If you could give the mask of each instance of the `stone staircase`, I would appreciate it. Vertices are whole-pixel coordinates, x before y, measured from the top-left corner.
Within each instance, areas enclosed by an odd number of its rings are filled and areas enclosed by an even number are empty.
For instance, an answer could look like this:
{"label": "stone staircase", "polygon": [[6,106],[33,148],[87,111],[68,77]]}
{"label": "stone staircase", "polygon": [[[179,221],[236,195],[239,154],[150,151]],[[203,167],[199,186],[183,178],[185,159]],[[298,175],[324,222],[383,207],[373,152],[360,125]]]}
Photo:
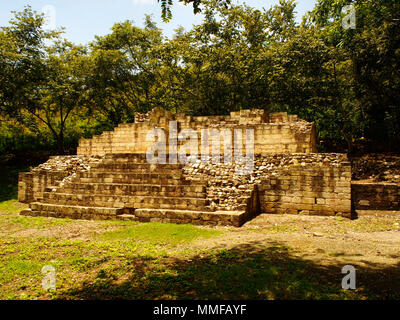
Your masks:
{"label": "stone staircase", "polygon": [[242,211],[213,211],[209,204],[205,181],[190,181],[185,178],[181,164],[148,164],[145,154],[107,154],[101,161],[85,172],[77,172],[74,176],[57,186],[46,189],[42,197],[35,202],[30,203],[30,208],[21,212],[22,215],[80,219],[110,219],[133,220],[144,222],[155,221],[159,222],[188,223],[203,225],[226,225],[241,226],[246,220],[246,213]]}

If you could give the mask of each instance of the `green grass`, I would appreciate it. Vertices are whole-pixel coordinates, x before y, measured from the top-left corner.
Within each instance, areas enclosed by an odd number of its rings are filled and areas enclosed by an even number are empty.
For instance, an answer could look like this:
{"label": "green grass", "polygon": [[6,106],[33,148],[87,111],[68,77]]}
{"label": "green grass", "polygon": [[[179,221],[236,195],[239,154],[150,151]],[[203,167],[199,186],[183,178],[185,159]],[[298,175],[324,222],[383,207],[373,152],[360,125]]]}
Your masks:
{"label": "green grass", "polygon": [[[2,286],[0,293],[0,299],[29,299],[39,296],[49,297],[49,293],[42,290],[40,280],[42,279],[41,268],[49,264],[55,266],[59,277],[57,279],[58,295],[68,289],[79,287],[79,282],[90,281],[98,282],[102,279],[115,279],[137,270],[137,265],[148,264],[152,266],[158,266],[162,264],[163,259],[171,255],[175,245],[185,242],[186,246],[194,240],[203,237],[217,236],[221,232],[190,226],[177,226],[152,224],[140,225],[126,222],[123,226],[128,229],[114,232],[107,232],[88,241],[50,238],[42,237],[14,238],[0,239],[0,282]],[[158,232],[164,230],[164,237],[158,237],[150,232]],[[116,227],[121,228],[121,224],[116,222]],[[21,219],[32,220],[29,216]],[[104,226],[109,226],[110,222],[106,222]],[[128,237],[122,236],[127,231]],[[31,226],[31,221],[25,224]],[[30,291],[27,297],[26,290]],[[172,250],[166,249],[167,245]],[[135,233],[139,238],[135,239]],[[181,254],[186,250],[180,250]]]}
{"label": "green grass", "polygon": [[346,254],[342,252],[332,252],[328,254],[329,256],[336,257],[344,256]]}
{"label": "green grass", "polygon": [[69,219],[50,219],[43,217],[26,217],[17,215],[21,210],[28,207],[28,205],[22,204],[15,200],[9,200],[0,202],[0,230],[7,230],[11,233],[22,230],[29,229],[34,229],[38,230],[47,228],[55,226],[62,226],[76,221]]}
{"label": "green grass", "polygon": [[396,218],[396,221],[394,222],[391,220],[373,221],[373,223],[368,219],[366,218],[362,220],[358,220],[356,225],[352,220],[344,219],[340,220],[336,217],[336,226],[335,226],[337,230],[341,230],[342,233],[348,230],[352,230],[355,232],[379,232],[396,230],[398,229],[396,223],[400,223],[400,218]]}
{"label": "green grass", "polygon": [[[193,241],[219,236],[230,232],[187,225],[177,225],[150,223],[144,224],[129,222],[110,221],[103,222],[99,221],[97,228],[105,227],[103,231],[88,238],[80,240],[39,236],[35,237],[0,237],[0,299],[358,299],[388,297],[399,298],[392,293],[382,293],[378,290],[370,292],[361,290],[351,291],[341,290],[341,266],[322,266],[312,261],[304,260],[296,254],[295,249],[275,242],[267,244],[249,243],[223,249],[207,249],[207,247],[192,247]],[[56,270],[56,290],[48,292],[42,289],[41,282],[44,276],[41,272],[44,265],[53,265]],[[17,222],[30,228],[35,225],[32,217],[17,217],[26,220]],[[362,270],[365,280],[374,277],[373,270]],[[367,287],[360,279],[360,287]],[[110,226],[116,229],[109,231]]]}
{"label": "green grass", "polygon": [[8,226],[18,227],[20,229],[32,228],[39,229],[43,229],[54,226],[63,226],[76,221],[69,219],[50,219],[43,217],[32,217],[28,218],[21,216],[0,216],[0,225],[5,224]]}
{"label": "green grass", "polygon": [[266,247],[258,252],[247,252],[240,250],[227,250],[204,252],[190,259],[178,259],[172,263],[166,263],[151,261],[147,262],[145,267],[135,261],[129,261],[124,265],[126,272],[123,276],[117,276],[112,268],[102,268],[95,276],[94,280],[86,283],[82,286],[69,289],[59,294],[58,298],[89,299],[234,299],[349,299],[357,296],[355,292],[345,291],[333,280],[321,277],[322,271],[311,263],[293,259],[284,247]]}
{"label": "green grass", "polygon": [[112,241],[119,240],[132,241],[132,240],[145,242],[154,244],[175,245],[186,242],[189,242],[199,238],[208,238],[220,235],[223,232],[213,229],[196,227],[192,225],[181,225],[162,223],[148,223],[142,224],[127,225],[123,228],[103,233],[99,237],[100,240],[108,240]]}
{"label": "green grass", "polygon": [[18,202],[18,200],[14,199],[10,199],[12,200],[8,200],[0,202],[0,212],[2,212],[8,214],[15,214],[19,213],[22,209],[28,207],[27,205],[24,205]]}
{"label": "green grass", "polygon": [[37,273],[41,268],[41,264],[37,261],[20,258],[6,258],[2,263],[0,281],[4,284],[7,280],[9,281],[15,276],[19,277],[19,278],[28,276],[33,273]]}
{"label": "green grass", "polygon": [[25,166],[8,166],[0,165],[0,212],[11,214],[19,213],[24,206],[18,203],[17,199],[18,195],[18,174],[21,172],[29,171],[30,168]]}

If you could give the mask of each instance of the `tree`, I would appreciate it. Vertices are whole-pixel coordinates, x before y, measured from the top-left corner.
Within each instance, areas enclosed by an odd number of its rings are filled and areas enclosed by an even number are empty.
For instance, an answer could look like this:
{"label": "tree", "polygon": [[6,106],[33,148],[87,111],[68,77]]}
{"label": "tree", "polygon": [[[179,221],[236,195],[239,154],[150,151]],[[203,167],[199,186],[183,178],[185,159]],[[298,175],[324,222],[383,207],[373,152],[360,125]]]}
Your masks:
{"label": "tree", "polygon": [[172,67],[175,81],[173,86],[179,95],[183,105],[187,106],[185,111],[195,115],[222,114],[243,108],[256,106],[266,106],[268,96],[265,92],[267,87],[260,68],[264,62],[259,59],[259,55],[265,46],[268,35],[265,29],[266,20],[261,11],[245,6],[232,6],[227,8],[218,1],[208,1],[204,10],[205,17],[202,23],[184,34],[181,29],[180,34],[168,43],[168,50],[175,53],[176,59],[171,58],[172,64],[163,60],[163,70]]}
{"label": "tree", "polygon": [[162,93],[160,89],[160,52],[163,40],[161,32],[148,15],[145,21],[145,28],[140,28],[133,25],[131,21],[115,24],[112,29],[112,33],[103,37],[97,37],[91,45],[91,56],[93,69],[89,77],[89,86],[93,99],[100,109],[100,112],[107,114],[114,126],[123,121],[133,120],[133,112],[145,112],[158,105],[159,98]]}
{"label": "tree", "polygon": [[[226,0],[185,1],[198,6],[202,3],[203,21],[188,31],[178,28],[173,39],[166,39],[150,16],[146,16],[144,28],[138,27],[129,21],[115,23],[110,34],[96,38],[88,47],[76,46],[60,38],[60,32],[47,32],[42,29],[43,17],[27,7],[22,13],[16,13],[11,25],[0,29],[0,111],[2,116],[17,121],[33,132],[51,135],[61,153],[65,148],[65,135],[74,130],[74,135],[78,138],[83,121],[93,122],[97,129],[82,130],[85,136],[98,129],[112,128],[120,123],[133,121],[135,112],[146,112],[158,105],[174,112],[183,112],[193,115],[218,115],[245,108],[263,108],[270,112],[286,111],[316,123],[320,138],[347,144],[350,152],[356,140],[365,137],[372,142],[390,141],[393,148],[400,140],[400,73],[400,4],[394,0],[376,0],[374,6],[370,0],[319,0],[313,11],[304,16],[302,24],[295,21],[296,6],[293,0],[280,0],[278,4],[268,9],[258,10],[245,5],[226,5]],[[343,6],[351,3],[356,7],[357,28],[347,30],[342,27]]]}
{"label": "tree", "polygon": [[[171,7],[173,6],[173,0],[158,0],[159,3],[161,3],[162,13],[162,19],[166,22],[168,22],[172,17]],[[201,12],[200,4],[208,2],[205,0],[179,0],[177,1],[186,4],[192,4],[194,13],[196,14],[200,12]],[[230,0],[219,0],[223,5],[227,7],[231,2]]]}
{"label": "tree", "polygon": [[35,104],[34,97],[37,86],[45,80],[44,72],[45,66],[43,59],[46,53],[44,42],[53,40],[57,38],[58,34],[54,32],[46,32],[42,30],[43,21],[43,17],[32,11],[30,7],[26,7],[23,11],[18,13],[14,12],[15,18],[10,21],[10,26],[0,28],[0,51],[1,49],[0,62],[1,66],[0,71],[0,102],[2,114],[15,114],[17,110],[27,106],[32,103]]}
{"label": "tree", "polygon": [[[10,21],[11,26],[1,28],[1,73],[0,96],[1,113],[16,120],[34,132],[39,132],[41,125],[45,125],[50,131],[56,142],[60,153],[64,153],[64,133],[67,120],[73,110],[80,106],[85,92],[84,80],[85,76],[85,66],[84,59],[86,52],[84,48],[75,46],[69,42],[60,40],[60,31],[45,32],[42,28],[44,21],[43,15],[36,14],[30,7],[26,7],[21,13],[15,13],[15,18]],[[53,41],[53,45],[45,45],[46,41]]]}
{"label": "tree", "polygon": [[86,82],[88,72],[88,67],[86,49],[81,46],[76,46],[69,42],[65,41],[56,44],[55,46],[48,48],[48,56],[46,60],[47,74],[47,84],[40,90],[39,94],[41,97],[39,108],[35,110],[29,109],[30,113],[46,124],[55,138],[57,139],[58,149],[60,153],[64,153],[64,133],[67,125],[67,121],[73,112],[83,108],[88,104],[88,90]]}
{"label": "tree", "polygon": [[[357,134],[382,143],[386,141],[399,141],[398,136],[400,129],[398,122],[400,115],[400,107],[398,102],[400,98],[400,13],[400,2],[393,0],[379,0],[375,1],[367,0],[352,1],[336,0],[319,0],[311,15],[314,23],[321,31],[321,37],[333,52],[339,53],[336,57],[342,56],[342,61],[347,60],[350,66],[345,71],[349,76],[346,82],[350,96],[343,91],[341,95],[346,102],[357,116],[357,121],[352,124],[358,127],[354,130]],[[349,3],[353,4],[356,14],[356,28],[347,30],[342,28],[341,23],[344,16],[341,8]]]}

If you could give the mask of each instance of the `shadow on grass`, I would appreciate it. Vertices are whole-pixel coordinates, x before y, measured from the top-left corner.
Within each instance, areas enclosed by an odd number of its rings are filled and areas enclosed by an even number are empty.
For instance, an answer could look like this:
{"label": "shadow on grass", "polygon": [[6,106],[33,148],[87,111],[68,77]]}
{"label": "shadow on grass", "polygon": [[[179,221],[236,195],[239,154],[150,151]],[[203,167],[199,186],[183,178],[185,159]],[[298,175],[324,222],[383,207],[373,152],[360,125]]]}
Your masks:
{"label": "shadow on grass", "polygon": [[255,242],[250,244],[240,245],[230,249],[223,249],[192,257],[188,260],[176,259],[172,261],[159,261],[138,258],[126,261],[126,273],[124,277],[114,275],[109,271],[101,270],[93,281],[86,282],[79,287],[58,294],[57,299],[196,299],[342,299],[399,299],[400,277],[400,264],[392,268],[364,267],[355,266],[357,270],[357,290],[344,290],[340,287],[344,276],[341,272],[343,265],[322,266],[294,255],[292,251],[278,243],[272,244],[269,248]]}

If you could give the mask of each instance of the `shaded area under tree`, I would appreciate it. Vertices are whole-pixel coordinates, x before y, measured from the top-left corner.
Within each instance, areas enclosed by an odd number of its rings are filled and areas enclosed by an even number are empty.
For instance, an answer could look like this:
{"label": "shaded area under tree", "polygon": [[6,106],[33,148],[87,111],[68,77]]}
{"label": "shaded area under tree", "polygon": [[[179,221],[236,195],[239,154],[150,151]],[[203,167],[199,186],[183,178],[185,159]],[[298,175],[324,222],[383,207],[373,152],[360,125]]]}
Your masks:
{"label": "shaded area under tree", "polygon": [[278,242],[266,245],[258,242],[252,242],[227,249],[223,249],[215,254],[200,254],[185,260],[178,258],[167,258],[159,264],[154,263],[155,259],[149,257],[148,259],[138,258],[130,260],[127,264],[127,272],[121,280],[104,270],[100,270],[93,281],[87,281],[80,286],[58,294],[54,298],[61,299],[182,299],[327,299],[400,299],[400,264],[391,266],[369,263],[367,267],[355,266],[357,270],[357,290],[342,290],[341,285],[343,275],[341,271],[344,265],[319,265],[314,261],[308,260],[294,254],[295,252]]}

